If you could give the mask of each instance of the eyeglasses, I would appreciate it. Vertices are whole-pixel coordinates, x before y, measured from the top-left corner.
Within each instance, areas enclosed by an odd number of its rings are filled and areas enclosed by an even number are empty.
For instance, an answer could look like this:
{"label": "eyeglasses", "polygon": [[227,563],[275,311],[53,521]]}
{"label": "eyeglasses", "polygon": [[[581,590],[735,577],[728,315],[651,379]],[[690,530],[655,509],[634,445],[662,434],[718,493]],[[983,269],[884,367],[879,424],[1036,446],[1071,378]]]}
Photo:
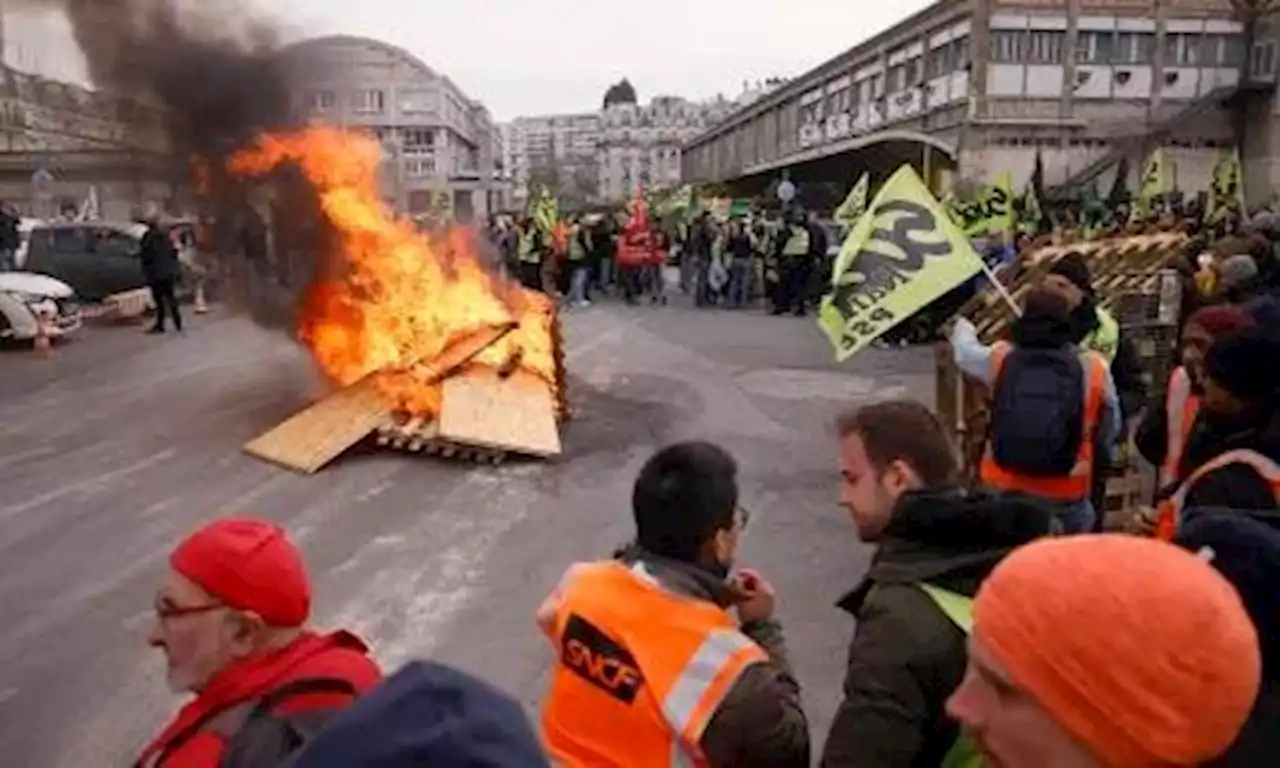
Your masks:
{"label": "eyeglasses", "polygon": [[155,603],[154,610],[157,617],[162,621],[205,613],[226,607],[223,603],[216,603],[188,606],[182,606],[163,600]]}

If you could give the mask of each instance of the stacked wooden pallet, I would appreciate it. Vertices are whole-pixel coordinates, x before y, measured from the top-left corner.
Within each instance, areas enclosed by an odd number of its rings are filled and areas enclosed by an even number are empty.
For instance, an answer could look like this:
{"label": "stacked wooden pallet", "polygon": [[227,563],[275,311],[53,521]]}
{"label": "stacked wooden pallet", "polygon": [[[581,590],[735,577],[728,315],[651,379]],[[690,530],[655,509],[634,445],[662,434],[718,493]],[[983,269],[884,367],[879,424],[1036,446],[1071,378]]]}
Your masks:
{"label": "stacked wooden pallet", "polygon": [[[1163,381],[1176,343],[1176,276],[1169,273],[1169,266],[1182,255],[1190,242],[1185,234],[1169,232],[1050,246],[1025,254],[1014,267],[1013,276],[1004,283],[1017,303],[1046,276],[1054,263],[1071,252],[1081,255],[1090,269],[1099,305],[1114,313],[1122,324],[1122,333],[1137,341],[1138,351],[1152,381]],[[977,484],[977,471],[988,437],[989,416],[987,388],[957,371],[951,352],[943,346],[937,356],[936,404],[939,413],[959,450],[967,482]],[[1015,316],[1004,297],[989,288],[968,302],[959,313],[975,324],[980,340],[989,344],[1006,337]],[[1126,509],[1136,504],[1141,482],[1134,463],[1125,455],[1122,470],[1108,482],[1107,511]],[[1171,280],[1175,289],[1171,297]]]}
{"label": "stacked wooden pallet", "polygon": [[[564,380],[563,346],[558,319],[553,319],[551,326],[556,381],[550,382],[521,368],[519,350],[512,353],[506,364],[496,368],[475,363],[476,356],[505,337],[513,328],[509,326],[484,329],[459,341],[431,362],[421,362],[393,374],[375,373],[330,395],[246,444],[243,450],[256,457],[305,474],[313,473],[371,434],[379,445],[404,451],[485,464],[498,464],[511,454],[545,458],[555,457],[562,449],[558,427],[568,411]],[[429,416],[405,412],[388,399],[377,378],[384,375],[411,378],[414,386],[439,387],[439,410]]]}

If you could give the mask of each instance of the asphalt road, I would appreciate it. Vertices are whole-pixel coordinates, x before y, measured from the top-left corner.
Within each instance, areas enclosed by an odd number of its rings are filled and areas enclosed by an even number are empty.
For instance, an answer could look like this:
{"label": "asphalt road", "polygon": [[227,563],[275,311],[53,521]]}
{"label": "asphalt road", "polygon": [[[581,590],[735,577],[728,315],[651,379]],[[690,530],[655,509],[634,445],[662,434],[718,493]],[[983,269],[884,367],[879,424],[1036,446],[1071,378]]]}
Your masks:
{"label": "asphalt road", "polygon": [[24,351],[0,350],[0,616],[0,764],[37,767],[124,765],[180,702],[165,689],[161,660],[144,645],[153,589],[171,545],[199,522],[232,512],[262,515],[284,522],[304,549],[316,582],[316,625],[351,627],[366,637],[389,668],[412,657],[431,656],[475,671],[536,708],[545,686],[550,651],[531,623],[532,610],[570,562],[604,556],[630,535],[629,489],[640,464],[658,445],[693,437],[715,440],[734,452],[742,466],[743,504],[754,514],[740,558],[773,580],[818,744],[837,702],[851,622],[831,605],[863,572],[869,559],[837,505],[832,418],[841,407],[891,396],[932,397],[931,355],[926,351],[867,351],[838,369],[812,320],[685,308],[597,306],[566,318],[572,398],[578,417],[565,432],[566,455],[551,464],[519,463],[483,468],[372,450],[346,457],[312,478],[290,474],[241,454],[238,446],[301,407],[320,390],[304,354],[281,336],[220,313],[196,320],[185,336],[147,337],[134,328],[91,328],[44,360]]}

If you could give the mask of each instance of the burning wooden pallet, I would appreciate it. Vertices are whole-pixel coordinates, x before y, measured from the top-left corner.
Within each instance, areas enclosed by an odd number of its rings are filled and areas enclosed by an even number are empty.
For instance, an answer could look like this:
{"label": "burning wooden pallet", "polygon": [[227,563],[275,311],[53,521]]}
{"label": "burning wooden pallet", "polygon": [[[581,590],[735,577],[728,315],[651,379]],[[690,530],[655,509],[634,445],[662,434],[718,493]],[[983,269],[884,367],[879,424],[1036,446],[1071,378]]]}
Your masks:
{"label": "burning wooden pallet", "polygon": [[562,450],[559,427],[568,413],[563,374],[563,347],[558,320],[552,320],[551,329],[556,381],[551,383],[520,368],[519,349],[497,369],[474,363],[478,355],[507,336],[515,326],[489,327],[464,338],[431,363],[418,363],[393,376],[411,375],[416,386],[440,386],[440,404],[433,418],[398,410],[384,392],[375,373],[323,399],[246,444],[243,449],[251,455],[301,473],[312,474],[365,438],[374,435],[378,445],[405,451],[496,465],[512,454],[543,458],[556,457]]}
{"label": "burning wooden pallet", "polygon": [[[1146,363],[1146,374],[1153,383],[1166,377],[1177,336],[1176,325],[1180,298],[1176,278],[1167,269],[1184,251],[1190,242],[1186,234],[1171,232],[1051,246],[1029,253],[1020,260],[1014,278],[1006,285],[1017,302],[1042,280],[1056,261],[1069,253],[1081,253],[1089,267],[1099,305],[1116,315],[1124,333],[1136,336],[1140,359]],[[939,413],[959,450],[967,483],[977,484],[977,472],[989,433],[989,394],[984,386],[959,373],[949,349],[940,348],[937,358],[936,402]],[[973,322],[982,341],[988,344],[1005,337],[1015,316],[1006,301],[991,289],[971,299],[959,313]],[[1136,464],[1125,455],[1121,474],[1108,480],[1106,513],[1131,508],[1138,500],[1140,481]]]}

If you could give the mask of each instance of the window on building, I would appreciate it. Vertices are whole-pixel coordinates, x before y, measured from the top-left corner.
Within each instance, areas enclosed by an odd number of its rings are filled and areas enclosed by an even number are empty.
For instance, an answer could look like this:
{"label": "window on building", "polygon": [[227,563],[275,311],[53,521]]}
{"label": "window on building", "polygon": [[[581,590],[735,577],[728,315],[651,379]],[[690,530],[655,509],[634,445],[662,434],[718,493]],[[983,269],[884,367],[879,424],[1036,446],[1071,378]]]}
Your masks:
{"label": "window on building", "polygon": [[890,94],[896,93],[904,89],[905,77],[905,67],[901,64],[892,66],[889,70],[887,81],[887,89]]}
{"label": "window on building", "polygon": [[1168,33],[1165,38],[1164,50],[1162,56],[1163,63],[1168,66],[1193,67],[1198,65],[1200,60],[1201,34]]}
{"label": "window on building", "polygon": [[1155,44],[1155,35],[1151,33],[1140,33],[1126,32],[1117,34],[1113,62],[1117,64],[1148,64],[1152,62]]}
{"label": "window on building", "polygon": [[884,73],[876,73],[871,80],[871,91],[872,99],[879,99],[885,95],[885,77]]}
{"label": "window on building", "polygon": [[1029,63],[1047,65],[1063,63],[1063,48],[1065,41],[1065,31],[1032,31],[1029,36],[1028,56],[1027,60]]}
{"label": "window on building", "polygon": [[926,76],[930,79],[941,77],[950,72],[954,67],[953,59],[954,51],[951,43],[946,43],[939,47],[931,50],[927,57],[927,63]]}
{"label": "window on building", "polygon": [[992,61],[998,63],[1021,63],[1026,60],[1027,32],[1018,30],[996,30],[991,33],[991,53]]}
{"label": "window on building", "polygon": [[360,113],[380,113],[384,111],[385,105],[385,91],[376,89],[358,91],[353,95],[352,106],[353,110]]}
{"label": "window on building", "polygon": [[914,87],[920,83],[922,76],[922,69],[923,61],[922,57],[915,57],[907,61],[905,65],[906,71],[906,78],[905,87]]}
{"label": "window on building", "polygon": [[969,68],[971,61],[971,45],[969,37],[964,37],[954,40],[951,44],[952,52],[951,59],[953,71],[961,71]]}
{"label": "window on building", "polygon": [[417,178],[431,176],[436,173],[436,162],[434,158],[426,157],[428,158],[418,158],[406,160],[404,166],[406,175],[410,177]]}
{"label": "window on building", "polygon": [[1220,38],[1218,66],[1231,68],[1242,67],[1245,61],[1245,41],[1243,35],[1237,34],[1215,36]]}
{"label": "window on building", "polygon": [[319,112],[324,112],[332,110],[336,104],[336,96],[334,92],[329,90],[315,90],[306,92],[306,102],[309,109]]}
{"label": "window on building", "polygon": [[401,137],[402,143],[405,148],[428,148],[434,146],[435,130],[427,128],[410,128],[401,130]]}
{"label": "window on building", "polygon": [[1115,50],[1115,33],[1108,31],[1087,31],[1079,33],[1077,41],[1076,58],[1077,63],[1100,65],[1112,63]]}

